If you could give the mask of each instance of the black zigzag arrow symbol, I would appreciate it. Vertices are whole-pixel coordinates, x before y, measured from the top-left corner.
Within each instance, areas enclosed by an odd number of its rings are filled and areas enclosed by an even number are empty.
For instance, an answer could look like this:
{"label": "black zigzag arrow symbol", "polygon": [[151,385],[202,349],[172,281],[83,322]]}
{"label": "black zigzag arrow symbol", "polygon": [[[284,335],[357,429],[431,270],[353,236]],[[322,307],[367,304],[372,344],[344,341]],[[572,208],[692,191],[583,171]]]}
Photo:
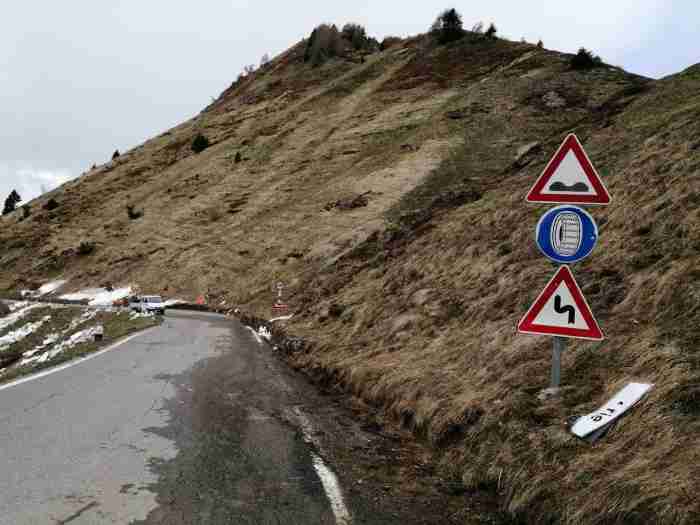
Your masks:
{"label": "black zigzag arrow symbol", "polygon": [[570,305],[564,306],[562,308],[562,301],[561,296],[557,295],[556,294],[554,304],[554,309],[556,313],[560,314],[564,314],[568,313],[568,324],[575,324],[575,317],[576,311],[574,307]]}

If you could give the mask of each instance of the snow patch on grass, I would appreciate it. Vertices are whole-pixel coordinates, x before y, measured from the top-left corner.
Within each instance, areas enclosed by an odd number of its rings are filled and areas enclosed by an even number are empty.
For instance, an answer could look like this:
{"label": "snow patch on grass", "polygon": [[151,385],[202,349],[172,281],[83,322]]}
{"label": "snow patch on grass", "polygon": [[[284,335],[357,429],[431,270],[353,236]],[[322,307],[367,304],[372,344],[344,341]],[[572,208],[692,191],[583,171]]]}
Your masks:
{"label": "snow patch on grass", "polygon": [[[54,343],[60,339],[62,334],[58,333],[52,333],[46,337],[42,343],[33,349],[29,351],[23,353],[24,359],[20,361],[19,366],[20,366],[32,361],[31,357],[35,354],[39,352],[48,346]],[[38,355],[34,360],[38,359]]]}
{"label": "snow patch on grass", "polygon": [[258,330],[258,335],[268,341],[270,341],[272,337],[272,336],[271,332],[264,326],[260,326]]}
{"label": "snow patch on grass", "polygon": [[272,334],[265,326],[261,326],[256,330],[248,325],[247,329],[251,331],[255,337],[257,342],[262,345],[264,339],[269,342],[272,338]]}
{"label": "snow patch on grass", "polygon": [[5,301],[6,303],[9,307],[11,312],[18,310],[23,308],[29,304],[29,302],[25,301]]}
{"label": "snow patch on grass", "polygon": [[124,288],[116,289],[110,292],[111,291],[104,290],[93,297],[93,298],[88,304],[92,306],[106,305],[111,306],[113,302],[117,300],[122,299],[131,295],[132,291],[131,287],[126,287]]}
{"label": "snow patch on grass", "polygon": [[75,345],[93,340],[98,327],[94,326],[89,328],[79,331],[70,336],[68,339],[57,344],[49,351],[44,353],[37,357],[36,361],[41,363],[53,358],[60,353],[75,346]]}
{"label": "snow patch on grass", "polygon": [[148,312],[144,313],[140,312],[132,311],[130,313],[130,320],[132,320],[140,318],[153,317],[154,315],[155,314]]}
{"label": "snow patch on grass", "polygon": [[5,317],[0,319],[0,330],[12,325],[27,315],[32,310],[41,306],[40,304],[31,304],[27,302],[17,302],[10,306],[11,313]]}
{"label": "snow patch on grass", "polygon": [[[91,331],[94,331],[96,327],[78,332],[54,347],[51,351],[39,355],[38,354],[61,339],[81,325],[88,322],[97,316],[98,310],[84,310],[80,315],[76,316],[62,332],[49,334],[39,345],[28,351],[22,354],[23,358],[19,363],[20,366],[34,362],[42,363],[53,357],[62,351],[84,341],[81,337]],[[45,322],[49,320],[51,316],[46,316],[40,322],[28,324],[15,332],[26,331],[28,332],[21,338],[25,337],[37,329]],[[0,350],[4,350],[2,343],[0,337]],[[65,307],[52,305],[52,308],[65,308]],[[10,344],[16,342],[22,338],[10,342]],[[15,333],[7,334],[6,338]],[[79,336],[74,341],[75,335]]]}
{"label": "snow patch on grass", "polygon": [[77,301],[87,300],[89,305],[94,306],[111,306],[114,301],[125,298],[132,294],[132,289],[130,286],[109,291],[103,288],[93,288],[85,289],[75,293],[67,294],[60,296],[61,299]]}
{"label": "snow patch on grass", "polygon": [[44,284],[37,290],[36,295],[41,296],[49,295],[53,293],[65,284],[67,283],[67,280],[58,280],[50,282]]}
{"label": "snow patch on grass", "polygon": [[52,317],[50,316],[45,316],[40,320],[33,323],[28,323],[17,329],[8,333],[0,338],[0,352],[4,351],[11,345],[20,341],[38,329]]}
{"label": "snow patch on grass", "polygon": [[79,326],[79,325],[89,321],[93,319],[97,315],[98,311],[90,309],[84,311],[80,316],[73,319],[68,327],[64,332],[64,334],[73,330]]}

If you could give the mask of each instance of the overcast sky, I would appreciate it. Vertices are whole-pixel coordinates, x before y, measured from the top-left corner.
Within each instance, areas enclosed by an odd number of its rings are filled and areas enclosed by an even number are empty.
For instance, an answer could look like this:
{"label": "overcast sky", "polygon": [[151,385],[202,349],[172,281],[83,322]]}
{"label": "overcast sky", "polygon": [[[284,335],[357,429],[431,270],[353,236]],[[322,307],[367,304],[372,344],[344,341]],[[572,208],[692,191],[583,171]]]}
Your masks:
{"label": "overcast sky", "polygon": [[195,1],[147,0],[24,0],[6,4],[0,16],[0,202],[15,187],[26,201],[84,171],[94,163],[104,163],[118,147],[122,152],[196,114],[234,80],[245,64],[258,63],[264,52],[274,56],[307,35],[316,24],[327,21],[341,25],[349,20],[363,24],[372,36],[398,35],[405,36],[424,32],[442,9],[454,6],[462,13],[466,28],[478,21],[495,22],[502,36],[513,39],[542,40],[547,48],[573,52],[582,45],[592,49],[607,62],[650,77],[665,76],[700,61],[697,34],[700,12],[699,0],[601,0],[573,1],[551,0],[477,0],[442,2],[394,0],[357,0],[350,2],[329,0],[283,1],[201,0]]}

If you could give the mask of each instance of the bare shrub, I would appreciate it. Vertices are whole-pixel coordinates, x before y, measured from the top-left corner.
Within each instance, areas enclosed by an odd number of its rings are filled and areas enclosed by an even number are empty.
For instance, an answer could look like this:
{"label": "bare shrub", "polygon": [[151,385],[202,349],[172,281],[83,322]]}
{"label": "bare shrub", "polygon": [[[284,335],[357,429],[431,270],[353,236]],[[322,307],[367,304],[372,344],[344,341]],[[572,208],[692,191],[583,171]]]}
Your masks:
{"label": "bare shrub", "polygon": [[95,251],[96,245],[94,241],[84,240],[86,241],[81,241],[77,249],[77,254],[81,256],[89,255]]}
{"label": "bare shrub", "polygon": [[194,153],[200,153],[209,147],[210,145],[208,138],[201,133],[198,133],[193,140],[192,145],[191,143],[191,148]]}
{"label": "bare shrub", "polygon": [[584,47],[581,47],[575,56],[573,56],[570,61],[570,67],[575,70],[589,70],[598,67],[602,64],[602,60]]}
{"label": "bare shrub", "polygon": [[223,217],[223,213],[219,205],[212,205],[205,210],[205,214],[207,218],[211,222],[215,222],[219,220]]}
{"label": "bare shrub", "polygon": [[126,206],[127,209],[127,213],[130,220],[135,220],[141,218],[143,215],[143,210],[136,210],[134,205],[128,204]]}
{"label": "bare shrub", "polygon": [[59,203],[53,198],[50,198],[42,207],[44,210],[51,211],[59,207]]}
{"label": "bare shrub", "polygon": [[382,41],[379,47],[379,51],[384,51],[401,43],[402,39],[400,37],[390,36],[386,36]]}

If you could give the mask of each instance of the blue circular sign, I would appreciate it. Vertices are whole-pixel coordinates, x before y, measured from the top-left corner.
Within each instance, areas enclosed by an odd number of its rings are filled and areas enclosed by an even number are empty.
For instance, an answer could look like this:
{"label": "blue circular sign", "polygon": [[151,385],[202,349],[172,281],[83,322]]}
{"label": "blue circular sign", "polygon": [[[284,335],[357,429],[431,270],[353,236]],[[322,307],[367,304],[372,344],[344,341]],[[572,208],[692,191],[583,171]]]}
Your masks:
{"label": "blue circular sign", "polygon": [[538,221],[536,232],[536,242],[541,252],[550,259],[558,263],[565,264],[573,263],[582,260],[591,253],[598,240],[598,231],[596,223],[588,213],[579,207],[568,205],[552,208]]}

